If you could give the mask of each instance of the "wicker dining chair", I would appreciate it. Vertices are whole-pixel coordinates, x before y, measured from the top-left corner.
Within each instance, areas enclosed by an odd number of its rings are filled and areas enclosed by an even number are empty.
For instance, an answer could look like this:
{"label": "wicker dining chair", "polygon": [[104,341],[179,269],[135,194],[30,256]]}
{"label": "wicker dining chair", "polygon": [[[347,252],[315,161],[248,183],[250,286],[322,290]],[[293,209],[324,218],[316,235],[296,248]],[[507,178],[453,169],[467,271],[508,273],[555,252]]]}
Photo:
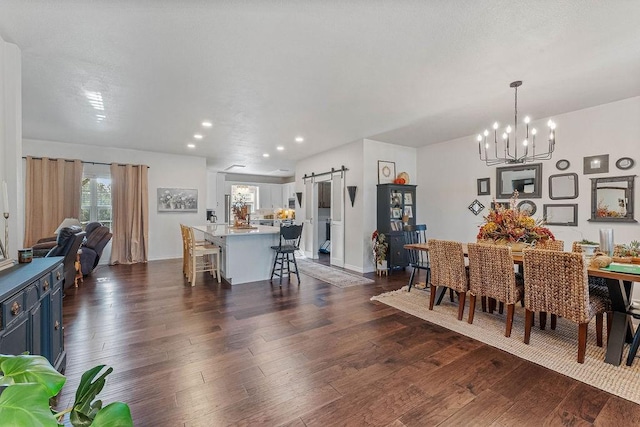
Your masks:
{"label": "wicker dining chair", "polygon": [[589,295],[587,268],[583,254],[547,250],[525,249],[524,254],[525,326],[524,342],[529,345],[534,313],[539,312],[551,313],[571,321],[578,323],[578,363],[584,363],[588,325],[591,319],[596,315],[596,325],[597,345],[602,347],[602,335],[603,313],[611,310],[611,301],[597,294]]}
{"label": "wicker dining chair", "polygon": [[460,242],[431,239],[428,242],[431,273],[429,310],[433,310],[437,287],[445,287],[455,291],[458,295],[459,302],[458,313],[458,320],[462,320],[466,298],[466,294],[469,288],[468,275],[465,265],[463,248]]}
{"label": "wicker dining chair", "polygon": [[514,270],[511,248],[507,246],[468,243],[469,273],[470,304],[468,320],[469,325],[473,323],[476,298],[478,296],[491,298],[505,304],[507,309],[505,336],[510,338],[515,308],[515,303],[522,300],[524,295],[524,285],[520,274],[517,279]]}
{"label": "wicker dining chair", "polygon": [[564,249],[564,241],[562,240],[556,240],[548,239],[546,240],[542,240],[536,243],[535,247],[536,249],[545,250],[563,251]]}

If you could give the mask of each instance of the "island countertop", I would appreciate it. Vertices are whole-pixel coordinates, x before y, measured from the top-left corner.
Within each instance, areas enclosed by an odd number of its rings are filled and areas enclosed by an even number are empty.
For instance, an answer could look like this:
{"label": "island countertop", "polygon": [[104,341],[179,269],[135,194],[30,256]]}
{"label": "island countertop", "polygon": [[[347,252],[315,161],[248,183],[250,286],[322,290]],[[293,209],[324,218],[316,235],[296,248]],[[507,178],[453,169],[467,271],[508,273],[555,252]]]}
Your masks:
{"label": "island countertop", "polygon": [[276,234],[280,234],[280,228],[278,227],[258,225],[253,228],[235,228],[226,224],[206,224],[208,225],[193,226],[193,229],[212,236],[223,237],[254,235]]}

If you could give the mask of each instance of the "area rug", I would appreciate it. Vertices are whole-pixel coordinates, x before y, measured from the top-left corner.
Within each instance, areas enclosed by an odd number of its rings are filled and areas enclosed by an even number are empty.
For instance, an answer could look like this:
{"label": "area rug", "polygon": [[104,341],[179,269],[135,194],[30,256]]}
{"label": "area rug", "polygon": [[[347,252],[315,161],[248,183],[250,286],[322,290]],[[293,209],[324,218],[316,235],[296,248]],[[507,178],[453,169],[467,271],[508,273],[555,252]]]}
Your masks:
{"label": "area rug", "polygon": [[324,281],[340,288],[369,284],[374,283],[374,280],[352,273],[332,267],[316,263],[303,258],[295,258],[300,272],[304,274]]}
{"label": "area rug", "polygon": [[504,337],[506,309],[504,315],[483,313],[477,304],[473,325],[467,324],[468,304],[465,308],[464,321],[457,321],[457,303],[450,303],[446,297],[440,306],[436,306],[432,311],[428,310],[429,292],[416,290],[407,293],[406,286],[401,289],[372,297],[371,300],[380,302],[430,322],[467,336],[517,356],[633,402],[640,404],[640,360],[636,359],[631,368],[625,365],[627,349],[623,355],[623,361],[619,367],[604,363],[605,348],[596,347],[595,328],[595,320],[590,324],[585,363],[581,364],[577,363],[577,325],[564,319],[558,319],[556,330],[550,330],[547,323],[547,329],[543,331],[536,327],[532,328],[530,345],[524,344],[524,309],[517,304],[511,337]]}

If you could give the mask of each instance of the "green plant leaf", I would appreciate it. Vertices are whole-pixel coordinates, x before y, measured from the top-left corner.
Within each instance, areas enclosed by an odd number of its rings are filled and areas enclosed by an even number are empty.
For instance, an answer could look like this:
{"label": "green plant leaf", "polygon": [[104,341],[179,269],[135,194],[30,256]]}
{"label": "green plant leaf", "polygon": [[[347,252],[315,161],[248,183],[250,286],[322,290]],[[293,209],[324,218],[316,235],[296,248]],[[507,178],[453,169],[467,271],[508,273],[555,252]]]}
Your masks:
{"label": "green plant leaf", "polygon": [[49,393],[49,398],[58,394],[64,385],[66,378],[55,370],[45,357],[34,355],[24,355],[12,356],[2,355],[0,358],[0,371],[4,374],[0,379],[0,385],[8,386],[14,384],[28,384],[35,383],[43,385]]}
{"label": "green plant leaf", "polygon": [[15,384],[5,389],[0,396],[0,425],[6,426],[57,427],[58,423],[49,406],[50,393],[45,386],[38,384]]}
{"label": "green plant leaf", "polygon": [[133,427],[133,423],[129,406],[121,402],[114,402],[101,409],[95,417],[93,422],[92,427]]}
{"label": "green plant leaf", "polygon": [[72,424],[76,427],[84,427],[89,425],[103,405],[101,401],[92,402],[105,385],[105,378],[114,370],[110,366],[99,377],[95,378],[105,367],[105,365],[99,365],[87,371],[82,375],[80,384],[77,390],[74,404],[70,417]]}

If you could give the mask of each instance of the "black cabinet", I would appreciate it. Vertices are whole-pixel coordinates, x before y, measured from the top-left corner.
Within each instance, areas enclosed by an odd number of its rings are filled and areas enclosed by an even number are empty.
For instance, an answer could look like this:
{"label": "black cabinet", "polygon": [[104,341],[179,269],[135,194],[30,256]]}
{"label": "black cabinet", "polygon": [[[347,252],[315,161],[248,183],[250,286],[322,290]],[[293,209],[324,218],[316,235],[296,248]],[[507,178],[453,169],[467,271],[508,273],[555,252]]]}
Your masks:
{"label": "black cabinet", "polygon": [[415,225],[416,211],[416,185],[379,184],[377,187],[377,229],[379,233],[384,233],[389,244],[387,260],[388,267],[392,269],[403,268],[408,267],[408,261],[404,247],[404,238],[403,227],[405,222],[411,225]]}
{"label": "black cabinet", "polygon": [[37,258],[28,264],[20,264],[0,272],[0,354],[18,354],[26,352],[45,356],[57,370],[63,371],[66,363],[66,354],[64,350],[62,320],[62,296],[63,272],[62,257],[53,257],[49,258]]}

